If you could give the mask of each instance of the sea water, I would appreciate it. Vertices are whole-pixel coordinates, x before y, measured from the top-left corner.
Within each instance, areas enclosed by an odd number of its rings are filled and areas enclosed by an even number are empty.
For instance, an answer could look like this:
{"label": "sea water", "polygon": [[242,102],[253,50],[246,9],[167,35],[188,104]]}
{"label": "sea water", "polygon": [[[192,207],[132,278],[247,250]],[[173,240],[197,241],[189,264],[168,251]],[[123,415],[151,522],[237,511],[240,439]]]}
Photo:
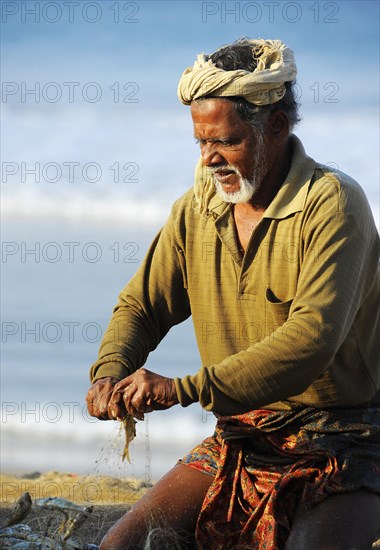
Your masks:
{"label": "sea water", "polygon": [[[2,349],[1,386],[2,415],[1,438],[1,464],[3,472],[19,474],[51,470],[77,473],[134,476],[149,480],[158,478],[197,443],[212,432],[215,423],[213,415],[205,412],[196,404],[184,409],[178,406],[168,411],[154,412],[137,424],[137,436],[131,447],[131,464],[120,462],[124,439],[117,422],[97,420],[89,416],[85,404],[85,396],[89,386],[88,370],[97,357],[98,348],[120,291],[138,268],[159,225],[139,230],[128,225],[84,222],[77,219],[64,222],[52,218],[38,219],[33,217],[18,219],[13,217],[3,227],[2,288]],[[191,319],[173,328],[149,358],[145,366],[152,371],[171,377],[195,373],[200,365]]]}

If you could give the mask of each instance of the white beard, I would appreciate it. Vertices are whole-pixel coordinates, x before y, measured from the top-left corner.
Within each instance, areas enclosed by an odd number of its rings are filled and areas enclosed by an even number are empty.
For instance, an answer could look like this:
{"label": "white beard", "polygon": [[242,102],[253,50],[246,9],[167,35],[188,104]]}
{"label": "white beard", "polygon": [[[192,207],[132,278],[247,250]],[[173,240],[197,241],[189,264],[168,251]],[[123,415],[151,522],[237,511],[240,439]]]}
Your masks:
{"label": "white beard", "polygon": [[233,192],[225,192],[221,184],[214,175],[214,181],[217,193],[220,198],[225,202],[236,204],[241,203],[245,203],[249,202],[259,187],[261,182],[254,181],[243,178],[238,170],[234,167],[228,166],[227,170],[234,170],[239,178],[239,189]]}
{"label": "white beard", "polygon": [[212,170],[216,191],[219,197],[225,202],[236,204],[241,203],[248,203],[260,188],[266,172],[267,164],[265,161],[264,149],[264,145],[262,141],[258,140],[256,152],[256,161],[253,174],[250,179],[243,178],[239,170],[235,167],[233,165],[223,166],[223,169],[234,171],[238,177],[239,189],[233,192],[225,192],[222,185],[216,178],[214,172],[218,170],[218,167]]}

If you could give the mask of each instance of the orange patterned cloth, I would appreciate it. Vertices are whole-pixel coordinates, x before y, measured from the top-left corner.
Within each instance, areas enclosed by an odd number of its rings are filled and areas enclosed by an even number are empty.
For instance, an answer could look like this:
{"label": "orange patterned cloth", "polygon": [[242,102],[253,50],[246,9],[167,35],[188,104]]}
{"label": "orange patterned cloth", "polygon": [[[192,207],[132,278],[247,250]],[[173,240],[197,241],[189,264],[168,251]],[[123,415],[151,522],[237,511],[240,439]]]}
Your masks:
{"label": "orange patterned cloth", "polygon": [[240,415],[220,418],[214,434],[192,450],[181,462],[215,476],[204,501],[198,520],[196,535],[198,548],[210,550],[220,550],[249,548],[259,550],[279,550],[283,549],[291,528],[295,512],[298,507],[310,507],[334,493],[352,491],[363,488],[380,493],[380,408],[358,408],[327,410],[319,410],[308,407],[297,411],[280,411],[258,410]]}

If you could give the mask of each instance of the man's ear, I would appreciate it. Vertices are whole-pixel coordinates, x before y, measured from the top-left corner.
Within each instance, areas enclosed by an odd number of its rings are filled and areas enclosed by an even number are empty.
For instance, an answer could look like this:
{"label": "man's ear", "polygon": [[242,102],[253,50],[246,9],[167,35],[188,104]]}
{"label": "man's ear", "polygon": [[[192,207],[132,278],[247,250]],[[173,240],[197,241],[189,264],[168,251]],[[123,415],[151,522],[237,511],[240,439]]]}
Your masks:
{"label": "man's ear", "polygon": [[280,144],[285,142],[289,135],[289,122],[288,118],[284,112],[280,110],[275,110],[277,111],[272,112],[269,118],[267,125],[267,129],[270,134],[272,140]]}

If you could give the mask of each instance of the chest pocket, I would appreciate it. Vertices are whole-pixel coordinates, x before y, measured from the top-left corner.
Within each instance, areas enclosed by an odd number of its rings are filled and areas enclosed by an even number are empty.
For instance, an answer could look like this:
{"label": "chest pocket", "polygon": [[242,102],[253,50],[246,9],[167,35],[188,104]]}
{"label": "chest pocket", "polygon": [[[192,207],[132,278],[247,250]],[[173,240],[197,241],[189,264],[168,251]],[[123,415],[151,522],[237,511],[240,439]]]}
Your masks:
{"label": "chest pocket", "polygon": [[281,326],[288,320],[289,316],[289,312],[293,299],[290,299],[283,301],[278,298],[270,288],[266,288],[264,304],[265,304],[265,321],[267,329],[267,333],[271,334],[270,333],[280,326]]}

